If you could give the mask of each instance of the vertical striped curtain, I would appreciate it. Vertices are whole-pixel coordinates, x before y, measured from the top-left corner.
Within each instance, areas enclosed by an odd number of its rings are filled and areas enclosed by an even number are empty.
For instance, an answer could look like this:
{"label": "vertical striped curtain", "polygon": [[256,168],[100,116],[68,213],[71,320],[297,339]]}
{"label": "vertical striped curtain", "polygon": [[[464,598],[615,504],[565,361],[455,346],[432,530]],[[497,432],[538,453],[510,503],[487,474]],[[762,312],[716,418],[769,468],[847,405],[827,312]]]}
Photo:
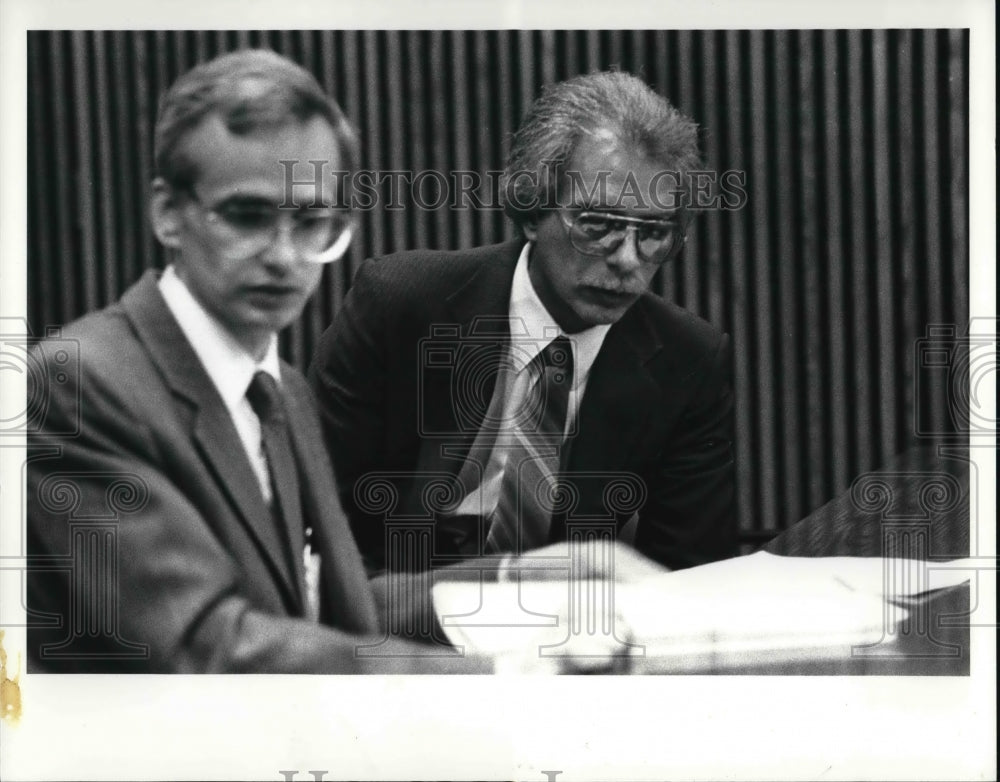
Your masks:
{"label": "vertical striped curtain", "polygon": [[409,247],[459,248],[509,239],[514,233],[496,206],[496,184],[488,174],[502,169],[510,135],[543,86],[579,73],[615,67],[639,75],[699,123],[709,169],[742,172],[747,199],[738,209],[705,210],[695,223],[682,257],[657,277],[655,289],[733,335],[737,408],[738,500],[743,540],[749,546],[769,537],[847,487],[853,477],[916,444],[917,417],[937,432],[949,428],[952,403],[946,384],[924,378],[915,355],[929,327],[950,327],[960,335],[968,321],[968,32],[963,30],[643,31],[71,31],[33,31],[28,34],[29,321],[36,335],[111,302],[148,267],[161,267],[166,259],[146,226],[156,98],[183,70],[225,51],[249,47],[271,47],[311,69],[360,129],[364,167],[390,181],[385,172],[442,172],[453,189],[463,171],[487,183],[467,205],[433,207],[440,178],[425,175],[420,188],[401,187],[394,202],[384,187],[375,208],[363,211],[361,231],[346,259],[326,269],[319,293],[280,341],[284,357],[304,368],[321,333],[333,319],[361,259]]}

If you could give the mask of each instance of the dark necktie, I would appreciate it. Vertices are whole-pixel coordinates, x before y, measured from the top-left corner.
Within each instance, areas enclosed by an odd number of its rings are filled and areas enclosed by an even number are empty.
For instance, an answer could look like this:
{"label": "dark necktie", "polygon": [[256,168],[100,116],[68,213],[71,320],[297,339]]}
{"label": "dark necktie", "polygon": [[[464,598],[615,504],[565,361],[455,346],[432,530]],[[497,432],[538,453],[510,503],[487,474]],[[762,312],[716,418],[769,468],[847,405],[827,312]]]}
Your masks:
{"label": "dark necktie", "polygon": [[527,367],[533,379],[524,400],[524,405],[513,418],[503,439],[498,439],[498,448],[506,441],[507,456],[502,477],[497,507],[492,516],[487,538],[487,551],[491,553],[508,552],[520,553],[544,545],[548,540],[553,510],[558,506],[558,476],[561,448],[566,426],[569,390],[573,379],[573,360],[569,339],[563,335],[549,343]]}
{"label": "dark necktie", "polygon": [[249,402],[261,425],[262,441],[270,473],[272,490],[271,511],[285,541],[289,556],[296,557],[300,554],[292,550],[290,530],[303,530],[303,522],[298,474],[290,437],[282,395],[273,377],[266,372],[258,371],[254,375],[246,393]]}

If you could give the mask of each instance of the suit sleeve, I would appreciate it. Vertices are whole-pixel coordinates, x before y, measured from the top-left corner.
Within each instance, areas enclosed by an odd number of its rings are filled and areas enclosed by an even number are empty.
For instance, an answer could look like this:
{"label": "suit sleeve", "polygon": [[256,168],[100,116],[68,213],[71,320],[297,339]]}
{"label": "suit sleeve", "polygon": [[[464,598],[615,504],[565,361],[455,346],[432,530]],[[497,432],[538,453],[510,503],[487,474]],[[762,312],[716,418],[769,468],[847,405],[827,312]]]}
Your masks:
{"label": "suit sleeve", "polygon": [[378,291],[374,276],[376,261],[369,260],[362,265],[335,321],[322,336],[308,374],[320,414],[324,438],[333,463],[342,506],[346,512],[366,566],[372,572],[379,572],[384,565],[384,519],[363,510],[354,491],[358,481],[365,474],[386,468],[385,441],[387,392],[386,345],[387,321],[394,316],[393,304],[386,300],[386,291]]}
{"label": "suit sleeve", "polygon": [[734,556],[737,552],[737,524],[735,510],[735,473],[733,453],[734,408],[731,377],[731,350],[728,336],[723,336],[703,365],[689,403],[653,461],[644,470],[650,497],[640,514],[635,541],[636,548],[649,557],[671,568],[683,568]]}
{"label": "suit sleeve", "polygon": [[[36,671],[143,672],[369,673],[474,671],[483,661],[448,658],[429,661],[403,640],[359,636],[262,608],[240,590],[240,563],[226,548],[193,498],[193,488],[179,484],[168,470],[170,438],[157,436],[155,427],[172,426],[167,414],[161,422],[115,388],[115,379],[87,373],[80,381],[49,389],[45,427],[29,440],[27,487],[29,658]],[[381,655],[363,656],[356,652],[360,644],[380,644]]]}

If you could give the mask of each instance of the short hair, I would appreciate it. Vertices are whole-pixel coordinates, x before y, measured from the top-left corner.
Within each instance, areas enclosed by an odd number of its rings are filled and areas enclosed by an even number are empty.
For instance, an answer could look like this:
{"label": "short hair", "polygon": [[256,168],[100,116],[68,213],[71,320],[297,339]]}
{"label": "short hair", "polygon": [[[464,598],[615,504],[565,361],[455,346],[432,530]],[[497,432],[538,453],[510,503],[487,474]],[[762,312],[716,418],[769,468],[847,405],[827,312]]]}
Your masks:
{"label": "short hair", "polygon": [[358,137],[337,103],[325,93],[313,75],[295,63],[270,50],[251,49],[231,52],[199,65],[179,77],[161,98],[154,136],[154,161],[156,174],[175,187],[190,187],[195,183],[198,173],[193,162],[186,156],[183,143],[184,137],[209,115],[218,115],[232,134],[245,135],[259,130],[281,127],[294,120],[304,122],[317,116],[325,119],[333,129],[345,167],[349,171],[357,168],[359,157]]}
{"label": "short hair", "polygon": [[578,76],[548,87],[530,108],[521,125],[513,136],[507,165],[502,182],[501,195],[505,213],[520,228],[541,218],[545,209],[555,206],[559,179],[548,174],[565,170],[583,136],[608,130],[618,142],[643,154],[684,179],[690,171],[699,169],[702,165],[698,145],[698,125],[638,78],[622,71],[607,71]]}

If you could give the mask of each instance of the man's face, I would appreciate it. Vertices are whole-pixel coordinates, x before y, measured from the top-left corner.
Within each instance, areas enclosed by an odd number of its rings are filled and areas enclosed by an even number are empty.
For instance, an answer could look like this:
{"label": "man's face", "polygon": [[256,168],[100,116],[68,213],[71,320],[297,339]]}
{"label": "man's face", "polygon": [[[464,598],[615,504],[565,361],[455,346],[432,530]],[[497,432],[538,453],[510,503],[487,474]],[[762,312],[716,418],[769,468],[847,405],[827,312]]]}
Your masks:
{"label": "man's face", "polygon": [[[564,222],[583,208],[635,218],[665,220],[677,217],[676,213],[665,208],[671,204],[670,196],[665,191],[670,177],[656,176],[664,167],[621,144],[609,134],[584,135],[567,167],[567,172],[577,172],[584,187],[562,187],[558,201],[566,207],[561,216],[557,210],[546,213],[536,226],[525,228],[526,236],[534,242],[529,261],[529,275],[536,291],[550,313],[567,333],[574,333],[595,325],[615,323],[648,287],[658,268],[658,263],[645,261],[639,256],[635,233],[630,231],[616,249],[604,256],[587,255],[578,251],[571,242]],[[587,197],[597,181],[602,182],[591,199]],[[657,192],[657,198],[651,197],[651,187]]]}
{"label": "man's face", "polygon": [[[275,236],[248,257],[234,259],[233,243],[219,238],[220,215],[241,214],[240,210],[267,210],[283,203],[286,196],[285,169],[278,161],[297,161],[292,192],[295,204],[313,204],[318,195],[326,203],[334,202],[330,173],[340,168],[335,132],[325,120],[318,117],[240,136],[231,134],[217,116],[209,115],[185,138],[185,151],[198,172],[192,195],[162,186],[160,195],[154,195],[154,224],[161,241],[177,250],[176,271],[194,296],[251,354],[260,354],[272,335],[296,319],[319,282],[323,265],[305,259],[291,229],[291,210],[281,210]],[[319,193],[312,181],[312,160],[329,161]],[[162,199],[161,209],[157,210],[157,197]]]}

